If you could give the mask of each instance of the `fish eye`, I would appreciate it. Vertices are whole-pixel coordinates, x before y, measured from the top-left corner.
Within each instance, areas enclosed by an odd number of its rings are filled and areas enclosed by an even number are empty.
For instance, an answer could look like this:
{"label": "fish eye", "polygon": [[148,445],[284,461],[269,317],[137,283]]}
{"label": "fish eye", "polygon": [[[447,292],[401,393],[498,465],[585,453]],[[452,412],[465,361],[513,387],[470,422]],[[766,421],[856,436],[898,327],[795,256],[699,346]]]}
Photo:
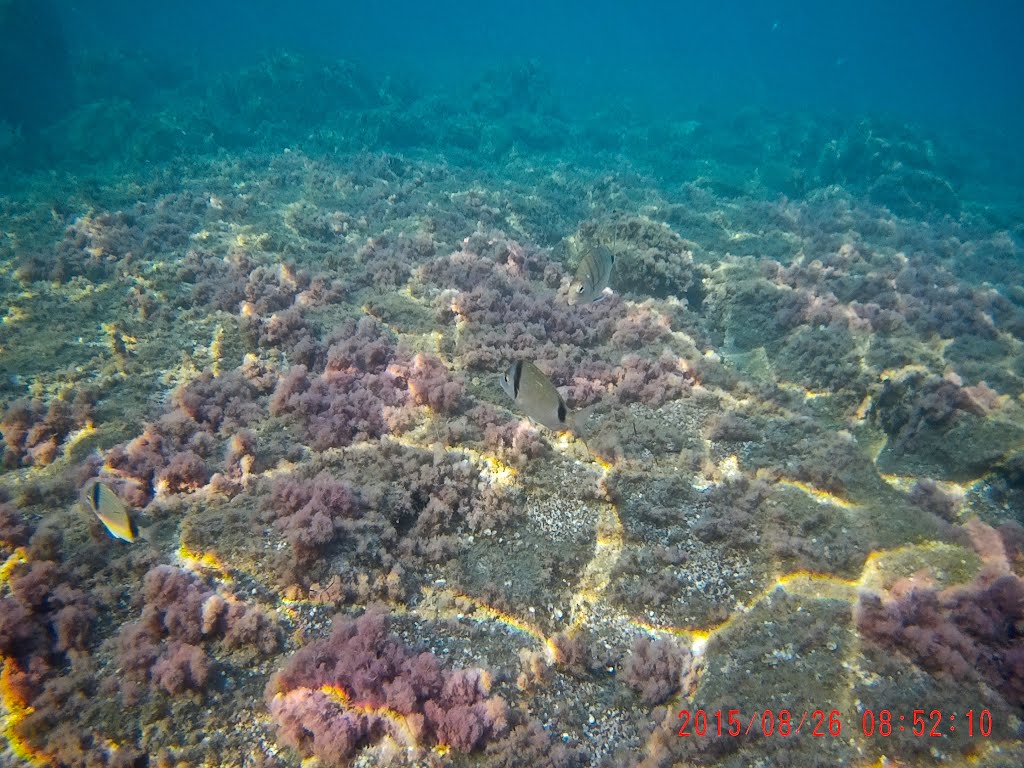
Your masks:
{"label": "fish eye", "polygon": [[581,294],[584,290],[584,286],[581,284],[577,289],[576,293]]}

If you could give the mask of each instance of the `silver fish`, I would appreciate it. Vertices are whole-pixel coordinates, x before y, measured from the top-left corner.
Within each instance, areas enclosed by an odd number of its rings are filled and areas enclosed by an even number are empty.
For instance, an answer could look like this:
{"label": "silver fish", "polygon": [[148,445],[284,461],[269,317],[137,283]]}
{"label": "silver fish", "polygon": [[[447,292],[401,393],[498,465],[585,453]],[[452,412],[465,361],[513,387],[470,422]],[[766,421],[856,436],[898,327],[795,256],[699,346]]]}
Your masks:
{"label": "silver fish", "polygon": [[548,377],[532,363],[527,361],[516,361],[500,376],[499,383],[502,388],[516,403],[525,415],[534,421],[556,432],[577,431],[589,414],[590,408],[574,413],[570,412],[563,399]]}
{"label": "silver fish", "polygon": [[571,305],[588,303],[602,298],[605,290],[609,284],[614,263],[614,255],[606,245],[595,245],[585,252],[578,266],[574,279],[570,284],[568,302]]}
{"label": "silver fish", "polygon": [[99,480],[93,479],[84,486],[81,493],[81,500],[84,506],[96,516],[112,536],[127,542],[133,542],[139,533],[130,515],[127,507],[111,489]]}

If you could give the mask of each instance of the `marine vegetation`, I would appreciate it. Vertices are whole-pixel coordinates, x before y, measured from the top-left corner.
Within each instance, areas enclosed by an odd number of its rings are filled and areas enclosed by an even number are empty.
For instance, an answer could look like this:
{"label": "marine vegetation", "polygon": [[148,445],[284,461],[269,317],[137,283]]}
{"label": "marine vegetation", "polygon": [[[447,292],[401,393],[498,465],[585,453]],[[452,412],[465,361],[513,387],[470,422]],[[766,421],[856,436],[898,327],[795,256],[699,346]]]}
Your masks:
{"label": "marine vegetation", "polygon": [[[877,119],[852,122],[765,109],[750,117],[588,115],[561,108],[541,68],[503,69],[470,85],[425,95],[355,66],[281,54],[248,69],[173,79],[126,111],[124,99],[89,98],[43,130],[47,148],[17,135],[0,153],[0,701],[4,736],[0,764],[34,766],[638,766],[839,765],[1000,766],[1024,764],[1024,239],[1019,208],[963,149],[915,125]],[[878,729],[918,710],[941,737]],[[969,186],[949,170],[962,163],[979,171]]]}

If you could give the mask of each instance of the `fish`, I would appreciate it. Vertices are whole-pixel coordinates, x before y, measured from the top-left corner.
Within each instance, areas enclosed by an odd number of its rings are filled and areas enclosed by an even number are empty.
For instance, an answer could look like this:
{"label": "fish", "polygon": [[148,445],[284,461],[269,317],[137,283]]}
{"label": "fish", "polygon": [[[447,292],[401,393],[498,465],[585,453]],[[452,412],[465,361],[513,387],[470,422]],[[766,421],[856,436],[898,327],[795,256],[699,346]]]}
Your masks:
{"label": "fish", "polygon": [[99,519],[111,536],[129,543],[134,542],[138,534],[138,530],[129,512],[128,508],[109,487],[97,479],[93,479],[84,486],[80,497],[83,505]]}
{"label": "fish", "polygon": [[515,402],[526,416],[535,422],[556,432],[572,431],[578,433],[588,417],[593,406],[574,413],[569,410],[564,400],[548,377],[532,362],[519,360],[511,364],[505,372],[500,376],[499,385]]}
{"label": "fish", "polygon": [[605,290],[609,285],[614,263],[614,254],[607,246],[598,244],[586,251],[580,261],[574,278],[569,287],[568,303],[572,305],[589,303],[604,298]]}

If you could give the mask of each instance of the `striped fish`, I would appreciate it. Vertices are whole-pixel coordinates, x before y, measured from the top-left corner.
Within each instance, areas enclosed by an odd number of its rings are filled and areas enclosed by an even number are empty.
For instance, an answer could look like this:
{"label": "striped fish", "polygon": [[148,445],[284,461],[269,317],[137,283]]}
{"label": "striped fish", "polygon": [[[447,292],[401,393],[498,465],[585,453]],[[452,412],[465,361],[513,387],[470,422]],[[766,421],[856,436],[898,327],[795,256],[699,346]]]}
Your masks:
{"label": "striped fish", "polygon": [[129,514],[128,508],[110,488],[98,480],[93,479],[84,486],[81,495],[81,500],[85,507],[96,516],[112,536],[127,542],[133,542],[138,534],[136,526]]}
{"label": "striped fish", "polygon": [[503,390],[513,399],[524,414],[532,420],[556,432],[571,431],[577,432],[589,416],[592,406],[575,413],[570,412],[561,396],[549,378],[532,363],[527,361],[516,361],[500,376],[499,383]]}
{"label": "striped fish", "polygon": [[609,284],[614,263],[614,255],[606,245],[595,245],[585,252],[577,268],[575,277],[570,284],[568,300],[569,305],[584,304],[603,298],[605,290]]}

